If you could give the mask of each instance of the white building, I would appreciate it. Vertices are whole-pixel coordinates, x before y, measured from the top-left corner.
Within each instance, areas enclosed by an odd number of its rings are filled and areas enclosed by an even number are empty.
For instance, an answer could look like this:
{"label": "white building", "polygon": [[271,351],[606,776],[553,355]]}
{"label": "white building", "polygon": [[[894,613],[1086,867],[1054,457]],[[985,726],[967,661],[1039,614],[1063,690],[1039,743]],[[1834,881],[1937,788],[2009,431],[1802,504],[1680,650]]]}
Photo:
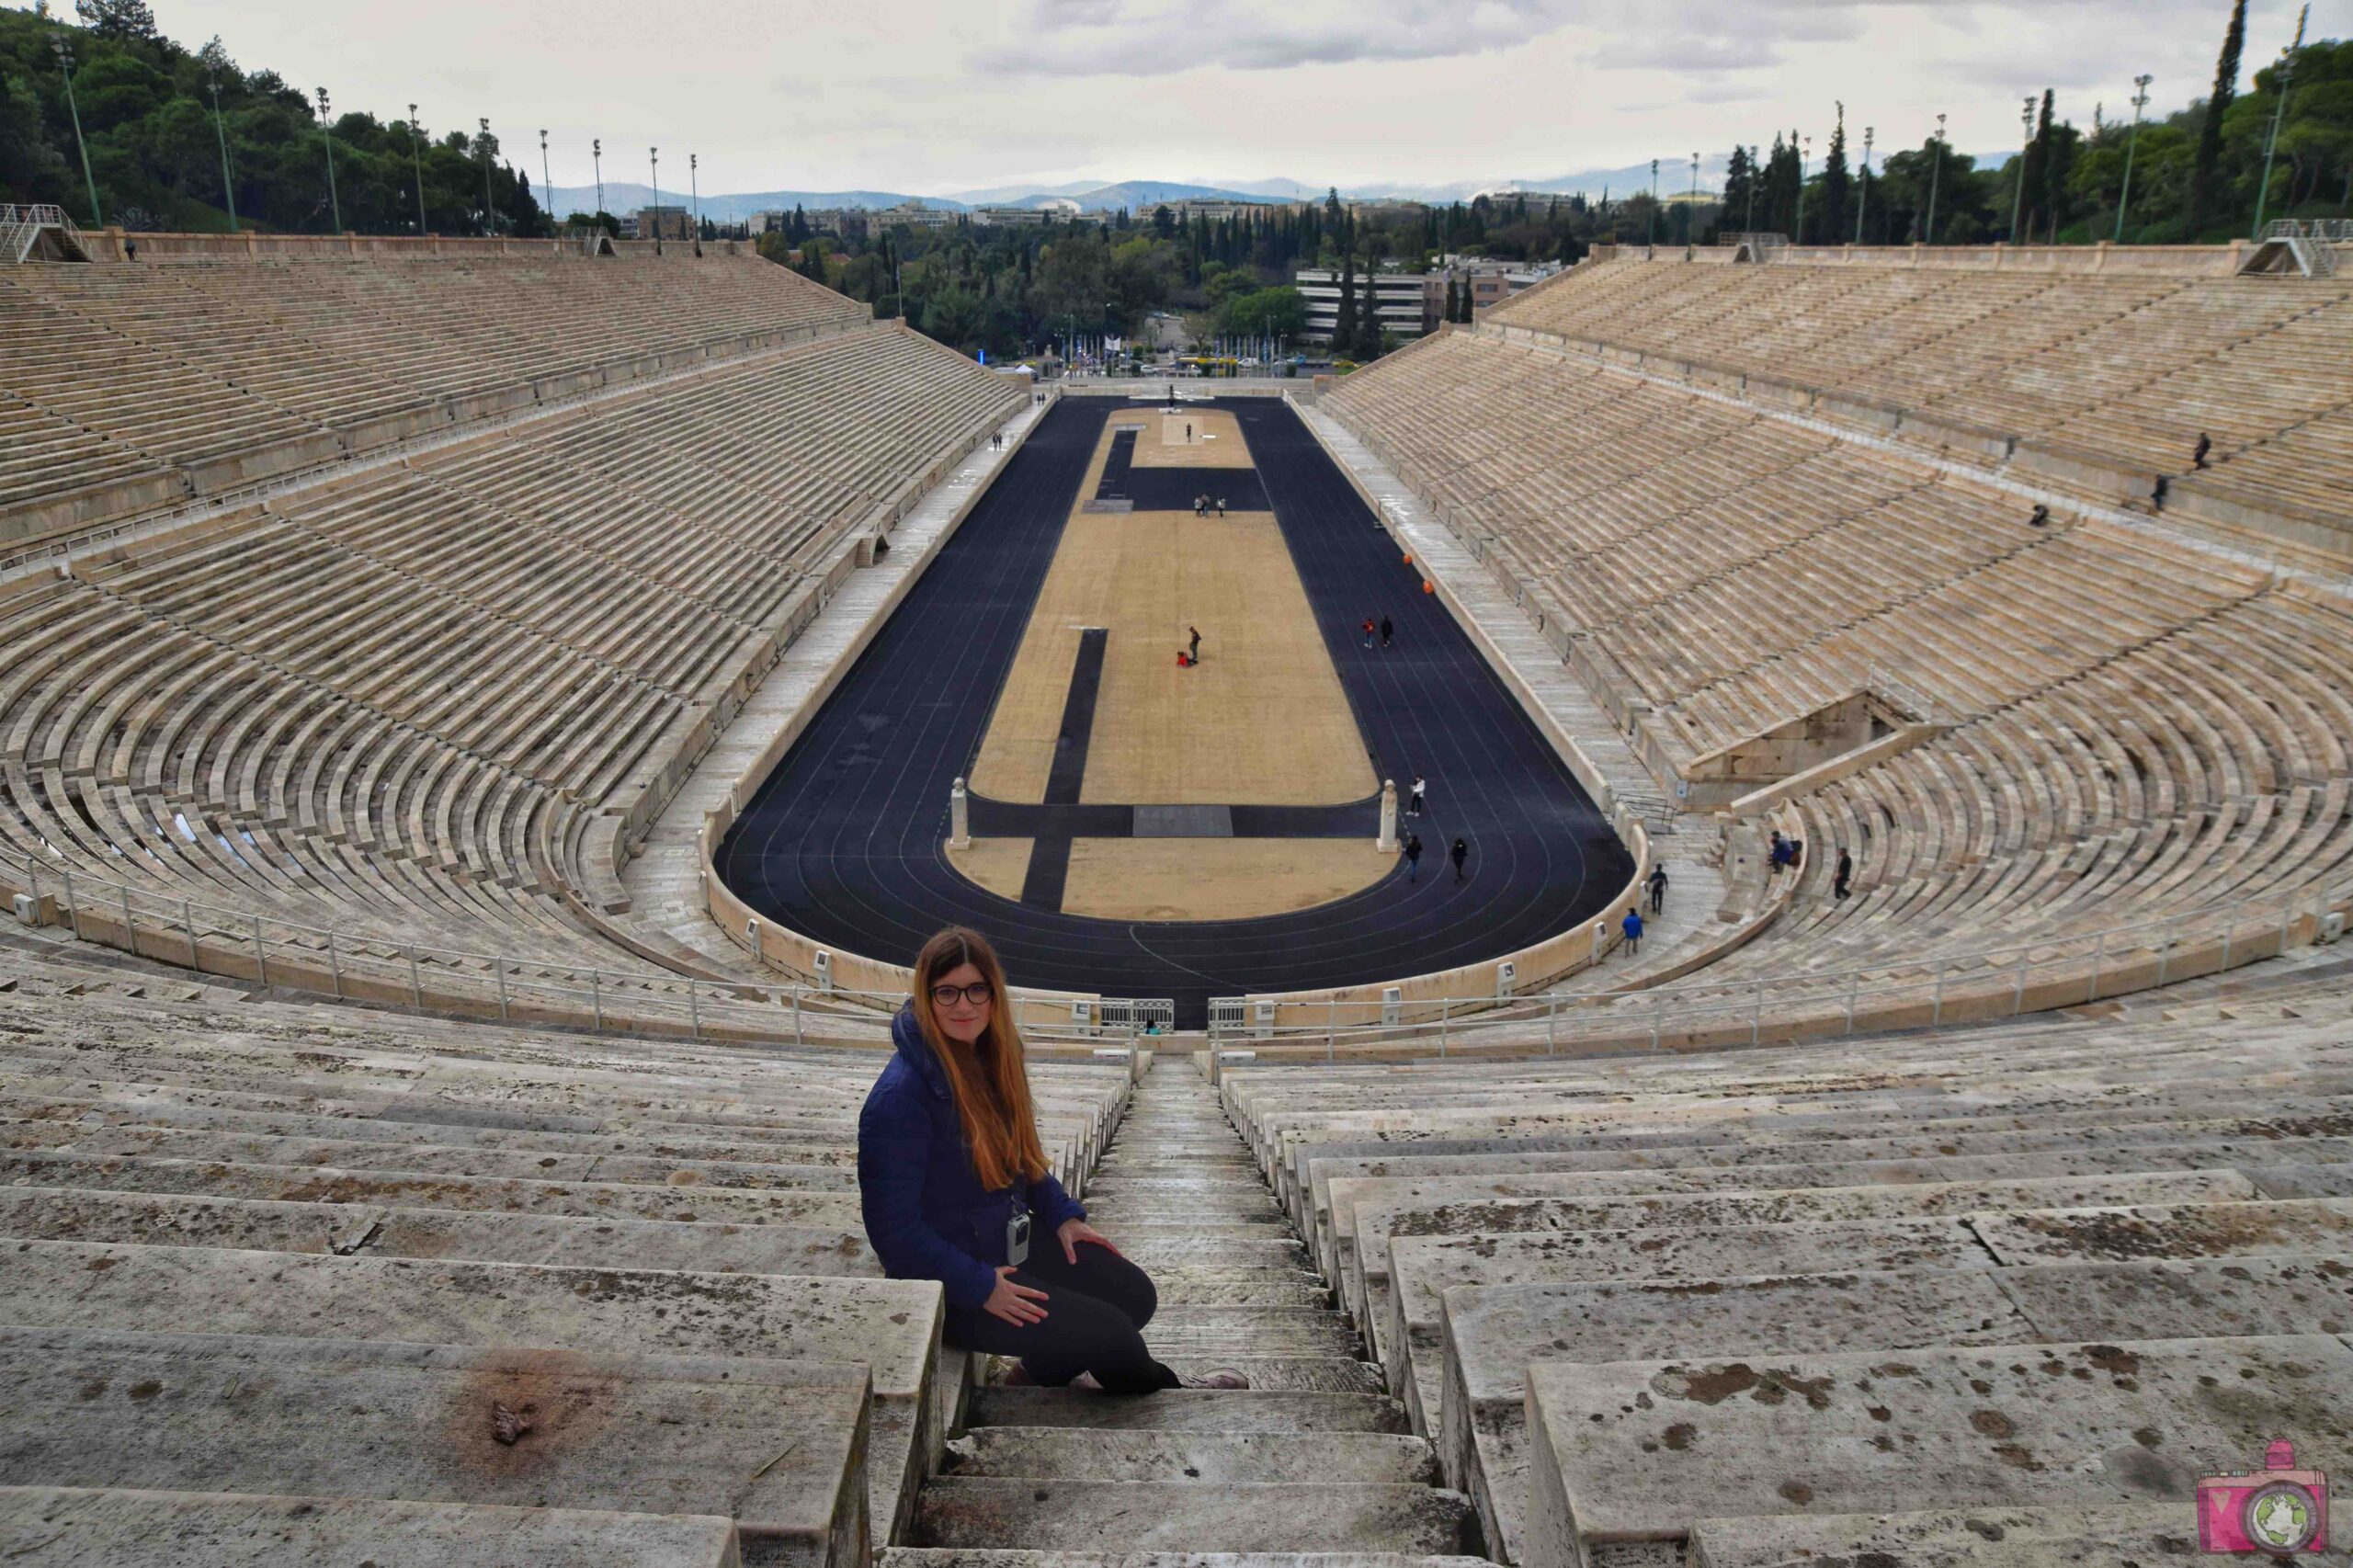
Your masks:
{"label": "white building", "polygon": [[[1372,289],[1381,324],[1401,342],[1423,335],[1426,329],[1426,279],[1422,274],[1377,273],[1358,275],[1354,282],[1359,299],[1367,288]],[[1329,344],[1332,340],[1341,296],[1341,273],[1328,269],[1303,268],[1295,272],[1293,282],[1305,300],[1307,311],[1306,340]]]}
{"label": "white building", "polygon": [[885,230],[897,227],[938,228],[953,227],[961,215],[951,209],[927,207],[911,200],[872,214],[873,226]]}

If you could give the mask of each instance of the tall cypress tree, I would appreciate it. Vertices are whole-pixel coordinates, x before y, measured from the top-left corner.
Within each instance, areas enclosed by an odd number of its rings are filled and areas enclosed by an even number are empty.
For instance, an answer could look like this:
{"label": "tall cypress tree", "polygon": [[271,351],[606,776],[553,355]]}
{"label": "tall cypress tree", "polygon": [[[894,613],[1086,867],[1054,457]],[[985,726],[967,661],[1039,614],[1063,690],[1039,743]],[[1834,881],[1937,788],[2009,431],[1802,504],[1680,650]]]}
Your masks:
{"label": "tall cypress tree", "polygon": [[1356,290],[1353,254],[1347,254],[1344,257],[1339,301],[1333,331],[1333,346],[1336,353],[1347,351],[1353,336],[1356,314]]}
{"label": "tall cypress tree", "polygon": [[1829,243],[1837,244],[1848,238],[1851,233],[1846,210],[1849,202],[1851,175],[1847,160],[1842,103],[1838,103],[1835,127],[1827,147],[1821,175],[1820,210],[1824,227],[1816,232]]}
{"label": "tall cypress tree", "polygon": [[2209,100],[2196,151],[2191,184],[2188,218],[2188,238],[2195,240],[2205,225],[2216,203],[2224,116],[2234,98],[2244,44],[2246,0],[2235,0],[2218,61],[2214,87]]}

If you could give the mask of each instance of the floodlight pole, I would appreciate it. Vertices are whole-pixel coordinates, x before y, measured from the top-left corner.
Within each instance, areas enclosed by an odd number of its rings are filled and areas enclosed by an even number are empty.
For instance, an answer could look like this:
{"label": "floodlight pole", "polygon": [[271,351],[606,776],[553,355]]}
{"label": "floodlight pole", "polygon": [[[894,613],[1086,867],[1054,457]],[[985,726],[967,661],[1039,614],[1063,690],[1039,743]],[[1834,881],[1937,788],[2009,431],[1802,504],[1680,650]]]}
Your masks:
{"label": "floodlight pole", "polygon": [[412,102],[409,106],[409,127],[412,142],[413,170],[415,176],[418,219],[418,233],[421,238],[428,232],[421,171],[421,126],[418,119],[418,106]]}
{"label": "floodlight pole", "polygon": [[1651,187],[1652,204],[1649,222],[1649,236],[1646,242],[1646,250],[1654,248],[1656,223],[1658,210],[1657,183],[1660,160],[1654,158],[1651,162]]}
{"label": "floodlight pole", "polygon": [[654,199],[652,212],[657,257],[663,254],[662,247],[659,187],[658,183],[658,147],[649,147],[649,156],[652,176]]}
{"label": "floodlight pole", "polygon": [[605,197],[601,178],[601,138],[592,138],[592,165],[595,171],[595,181],[597,195],[597,210],[594,215],[600,227],[605,209]]}
{"label": "floodlight pole", "polygon": [[689,153],[690,181],[690,199],[694,227],[693,233],[699,255],[699,153]]}
{"label": "floodlight pole", "polygon": [[87,191],[91,203],[94,227],[101,228],[105,226],[78,115],[78,108],[74,89],[74,58],[70,42],[61,34],[51,34],[51,43],[61,65]]}
{"label": "floodlight pole", "polygon": [[1746,223],[1746,233],[1755,233],[1755,203],[1757,187],[1760,181],[1757,161],[1758,147],[1752,145],[1749,149],[1749,171]]}
{"label": "floodlight pole", "polygon": [[226,208],[230,222],[230,231],[233,234],[238,232],[230,161],[225,141],[225,131],[219,100],[217,73],[208,65],[207,74],[222,161]]}
{"label": "floodlight pole", "polygon": [[1696,244],[1697,189],[1699,171],[1700,154],[1695,151],[1690,156],[1691,180],[1689,201],[1686,215],[1687,248],[1687,260],[1692,259]]}
{"label": "floodlight pole", "polygon": [[339,199],[336,192],[334,166],[330,101],[327,90],[322,86],[315,90],[320,112],[323,142],[324,145],[334,232],[339,236],[342,233],[339,211]]}
{"label": "floodlight pole", "polygon": [[2262,182],[2259,187],[2254,231],[2255,238],[2261,235],[2276,146],[2290,90],[2295,59],[2301,49],[2309,15],[2309,3],[2300,14],[2299,24],[2293,41],[2281,54],[2277,79],[2278,101],[2275,106],[2275,116],[2268,137]]}
{"label": "floodlight pole", "polygon": [[1867,126],[1865,131],[1861,176],[1859,182],[1857,223],[1855,244],[1859,246],[1863,242],[1864,218],[1867,208],[1870,174],[1870,165],[1874,135],[1873,128]]}
{"label": "floodlight pole", "polygon": [[478,144],[482,156],[484,176],[485,203],[484,211],[484,232],[486,235],[495,236],[496,223],[492,181],[492,168],[490,157],[490,123],[485,117],[478,119],[480,133]]}
{"label": "floodlight pole", "polygon": [[558,225],[552,211],[551,179],[549,165],[548,132],[543,127],[539,133],[542,153],[543,181],[540,195],[542,201],[548,204],[546,208],[551,236],[556,233]]}
{"label": "floodlight pole", "polygon": [[2131,130],[2128,138],[2128,158],[2120,196],[2120,203],[2113,243],[2120,244],[2124,229],[2138,131],[2143,109],[2149,98],[2148,88],[2154,79],[2152,74],[2144,74],[2134,78],[2137,92],[2131,100],[2135,110]]}
{"label": "floodlight pole", "polygon": [[1940,112],[1938,116],[1938,129],[1933,141],[1932,179],[1926,229],[1922,236],[1922,243],[1931,245],[1935,244],[1934,226],[1941,166],[1943,161],[1947,115]]}
{"label": "floodlight pole", "polygon": [[1796,230],[1792,243],[1801,246],[1804,244],[1803,222],[1811,143],[1810,136],[1801,137],[1801,177],[1796,215]]}
{"label": "floodlight pole", "polygon": [[2023,187],[2033,138],[2033,127],[2035,98],[2030,94],[2025,98],[2022,112],[2023,137],[2019,172],[2016,186],[2013,219],[2009,233],[2009,244],[2018,244],[2018,229],[2022,218]]}

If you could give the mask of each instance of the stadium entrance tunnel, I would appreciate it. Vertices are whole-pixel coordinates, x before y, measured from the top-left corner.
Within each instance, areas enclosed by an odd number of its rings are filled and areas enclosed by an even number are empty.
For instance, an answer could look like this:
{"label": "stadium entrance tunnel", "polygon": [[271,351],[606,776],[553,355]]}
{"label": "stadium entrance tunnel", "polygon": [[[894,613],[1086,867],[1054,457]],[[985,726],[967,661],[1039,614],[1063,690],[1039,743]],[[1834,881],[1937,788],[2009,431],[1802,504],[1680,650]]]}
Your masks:
{"label": "stadium entrance tunnel", "polygon": [[[1188,406],[1192,426],[1106,399],[1064,400],[1048,411],[713,848],[723,885],[762,917],[835,951],[904,966],[940,926],[966,923],[991,936],[1017,987],[1176,1000],[1178,1028],[1205,1028],[1210,997],[1370,984],[1497,960],[1605,915],[1633,872],[1632,858],[1563,763],[1287,403],[1245,398]],[[1381,781],[1395,780],[1403,805],[1415,778],[1429,781],[1422,813],[1399,820],[1425,846],[1417,870],[1376,848]],[[1222,485],[1233,512],[1202,517],[1132,481],[1155,468],[1179,473],[1178,496]],[[971,778],[971,845],[950,847],[950,788]],[[1133,511],[1099,510],[1108,469],[1139,504]],[[1459,878],[1448,852],[1459,837],[1468,851]]]}

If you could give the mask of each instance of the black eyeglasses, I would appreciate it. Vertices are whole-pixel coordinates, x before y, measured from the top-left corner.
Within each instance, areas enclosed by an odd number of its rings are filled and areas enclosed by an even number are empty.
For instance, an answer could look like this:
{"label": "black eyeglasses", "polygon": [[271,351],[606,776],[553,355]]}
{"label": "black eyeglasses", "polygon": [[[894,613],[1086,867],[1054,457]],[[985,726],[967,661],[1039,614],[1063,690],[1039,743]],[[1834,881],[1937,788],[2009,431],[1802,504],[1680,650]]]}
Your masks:
{"label": "black eyeglasses", "polygon": [[978,1006],[991,1002],[994,990],[988,982],[978,982],[961,987],[950,985],[938,985],[932,988],[931,996],[936,1006],[944,1008],[953,1006],[960,996],[969,1004]]}

